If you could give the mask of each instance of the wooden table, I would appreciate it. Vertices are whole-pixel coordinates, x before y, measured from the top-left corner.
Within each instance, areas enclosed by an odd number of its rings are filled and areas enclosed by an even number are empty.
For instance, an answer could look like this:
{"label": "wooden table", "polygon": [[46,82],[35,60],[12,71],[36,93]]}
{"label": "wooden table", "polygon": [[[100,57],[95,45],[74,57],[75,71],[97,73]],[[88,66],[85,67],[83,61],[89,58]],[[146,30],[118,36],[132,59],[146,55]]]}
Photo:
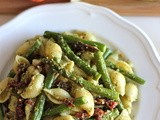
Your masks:
{"label": "wooden table", "polygon": [[57,3],[64,2],[68,2],[71,0],[45,0],[41,2],[31,2],[34,0],[0,0],[0,14],[15,14],[19,13],[28,8],[38,5],[49,3]]}
{"label": "wooden table", "polygon": [[[122,15],[148,15],[153,16],[160,15],[160,0],[78,0],[80,1],[87,2],[93,4],[107,7],[118,13]],[[42,4],[47,3],[65,2],[74,1],[78,1],[76,0],[45,0],[42,2],[37,3],[35,2],[30,2],[33,0],[1,0],[0,3],[0,14],[4,13],[5,14],[11,14],[16,13],[16,14],[24,10],[33,6]]]}
{"label": "wooden table", "polygon": [[140,15],[153,16],[160,15],[160,0],[152,0],[154,1],[150,0],[81,0],[83,1],[97,5],[104,6],[109,8],[118,13],[122,15]]}
{"label": "wooden table", "polygon": [[[107,7],[120,14],[121,15],[141,15],[153,16],[160,15],[160,0],[157,0],[153,2],[150,2],[150,0],[78,0],[80,1],[87,2],[93,4]],[[12,13],[16,14],[24,10],[33,6],[42,4],[47,3],[65,2],[74,1],[78,1],[76,0],[45,0],[42,2],[37,3],[33,2],[30,1],[32,0],[1,0],[0,3],[0,14],[14,14]]]}

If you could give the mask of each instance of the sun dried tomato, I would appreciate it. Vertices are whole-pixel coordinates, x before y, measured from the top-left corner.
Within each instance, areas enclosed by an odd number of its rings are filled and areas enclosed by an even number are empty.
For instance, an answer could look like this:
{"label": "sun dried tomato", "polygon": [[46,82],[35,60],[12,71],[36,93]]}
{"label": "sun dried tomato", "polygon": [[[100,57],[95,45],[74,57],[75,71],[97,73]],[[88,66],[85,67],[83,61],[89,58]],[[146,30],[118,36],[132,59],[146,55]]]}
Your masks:
{"label": "sun dried tomato", "polygon": [[74,99],[70,99],[66,98],[65,100],[64,98],[64,104],[70,107],[73,107],[74,105]]}
{"label": "sun dried tomato", "polygon": [[33,106],[34,106],[35,103],[36,102],[31,99],[27,99],[26,98],[25,103],[30,105]]}
{"label": "sun dried tomato", "polygon": [[107,107],[111,110],[113,110],[118,104],[119,103],[112,100],[107,100],[106,103]]}
{"label": "sun dried tomato", "polygon": [[94,115],[93,115],[95,118],[95,120],[102,120],[102,118],[105,113],[102,109],[98,108],[95,108],[94,113]]}
{"label": "sun dried tomato", "polygon": [[17,101],[16,112],[16,116],[18,120],[22,120],[24,118],[25,114],[24,105],[25,107],[24,103],[24,99],[20,98],[19,97]]}
{"label": "sun dried tomato", "polygon": [[89,117],[89,114],[84,111],[80,112],[77,112],[74,116],[80,120],[84,120]]}

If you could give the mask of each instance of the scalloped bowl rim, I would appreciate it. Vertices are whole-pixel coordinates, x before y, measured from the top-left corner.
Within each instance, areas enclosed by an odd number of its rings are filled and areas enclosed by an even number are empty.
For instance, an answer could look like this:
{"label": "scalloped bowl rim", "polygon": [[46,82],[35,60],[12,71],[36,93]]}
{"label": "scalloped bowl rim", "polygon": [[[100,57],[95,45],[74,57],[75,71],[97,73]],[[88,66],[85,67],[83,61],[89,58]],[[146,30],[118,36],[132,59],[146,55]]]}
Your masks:
{"label": "scalloped bowl rim", "polygon": [[[111,15],[113,17],[110,19],[119,20],[120,24],[124,24],[127,28],[132,30],[133,33],[143,38],[141,41],[144,44],[146,52],[149,53],[150,58],[157,72],[157,74],[159,77],[160,79],[160,68],[158,67],[160,64],[160,57],[153,44],[151,40],[144,31],[137,26],[125,19],[113,11],[108,8],[103,7],[99,6],[92,5],[87,3],[79,2],[72,2],[70,3],[65,3],[47,4],[41,5],[30,8],[24,11],[18,15],[13,19],[7,23],[1,26],[0,29],[0,33],[4,33],[4,34],[8,32],[14,32],[9,28],[13,28],[17,26],[14,25],[20,22],[18,21],[20,21],[27,17],[28,16],[32,16],[30,15],[37,12],[42,8],[52,7],[59,6],[80,6],[81,8],[86,10],[91,8],[94,9],[94,8],[98,10],[99,13],[103,13],[104,14],[106,13]],[[155,118],[158,120],[160,117],[159,111],[157,111],[157,114]],[[158,88],[160,88],[160,85],[158,81]]]}

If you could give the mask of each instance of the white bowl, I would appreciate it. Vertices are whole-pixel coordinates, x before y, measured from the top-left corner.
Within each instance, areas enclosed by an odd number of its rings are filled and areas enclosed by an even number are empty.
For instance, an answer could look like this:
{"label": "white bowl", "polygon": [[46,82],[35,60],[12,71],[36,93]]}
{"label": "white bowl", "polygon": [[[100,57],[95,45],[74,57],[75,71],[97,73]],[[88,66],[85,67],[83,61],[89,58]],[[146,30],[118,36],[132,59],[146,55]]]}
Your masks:
{"label": "white bowl", "polygon": [[145,33],[136,26],[128,21],[124,19],[109,9],[84,3],[75,2],[73,3],[49,4],[36,7],[27,10],[18,15],[18,16],[0,28],[0,77],[1,79],[5,77],[11,67],[15,53],[16,48],[27,39],[39,34],[43,34],[45,30],[57,31],[59,32],[63,31],[76,30],[80,30],[89,31],[101,38],[100,41],[107,44],[111,44],[122,51],[129,59],[133,62],[135,70],[138,76],[140,76],[146,80],[146,84],[142,86],[139,86],[140,93],[139,97],[138,102],[134,110],[134,120],[160,120],[160,112],[159,114],[160,104],[159,84],[160,76],[160,69],[159,67],[160,63],[160,59],[151,41]]}

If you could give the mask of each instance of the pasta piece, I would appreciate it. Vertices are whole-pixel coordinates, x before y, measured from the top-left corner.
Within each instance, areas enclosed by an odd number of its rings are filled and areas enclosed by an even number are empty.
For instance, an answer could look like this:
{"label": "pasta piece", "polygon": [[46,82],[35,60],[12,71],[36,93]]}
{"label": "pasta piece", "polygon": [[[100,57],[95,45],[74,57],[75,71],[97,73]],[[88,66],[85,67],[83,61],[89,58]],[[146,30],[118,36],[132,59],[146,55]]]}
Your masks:
{"label": "pasta piece", "polygon": [[73,30],[73,34],[78,35],[78,37],[79,37],[86,40],[96,41],[96,38],[92,33],[83,31],[75,30],[74,32]]}
{"label": "pasta piece", "polygon": [[120,60],[116,62],[116,65],[121,68],[130,73],[134,73],[133,72],[132,68],[127,62],[123,61]]}
{"label": "pasta piece", "polygon": [[125,97],[127,96],[122,96],[121,98],[122,104],[123,102],[124,108],[129,112],[127,113],[131,114],[132,106],[132,102]]}
{"label": "pasta piece", "polygon": [[31,81],[28,86],[29,87],[25,88],[26,89],[22,92],[21,97],[25,99],[28,98],[33,98],[37,97],[40,93],[43,87],[44,75],[40,74],[36,74],[38,75],[34,75],[31,80]]}
{"label": "pasta piece", "polygon": [[5,78],[5,79],[0,81],[0,94],[5,90],[8,84],[9,78]]}
{"label": "pasta piece", "polygon": [[87,52],[83,52],[81,55],[81,59],[82,59],[86,61],[90,64],[90,61],[94,58],[94,54],[92,52],[86,51]]}
{"label": "pasta piece", "polygon": [[62,50],[60,46],[56,43],[52,42],[54,41],[48,40],[45,45],[45,56],[51,59],[57,58],[55,59],[59,62],[60,62],[62,55]]}
{"label": "pasta piece", "polygon": [[1,81],[0,82],[0,103],[3,103],[8,100],[11,94],[11,88],[7,87],[8,83],[11,78],[7,78]]}
{"label": "pasta piece", "polygon": [[121,113],[115,120],[131,120],[131,119],[127,110],[125,108]]}
{"label": "pasta piece", "polygon": [[120,73],[116,71],[111,71],[110,73],[110,77],[112,82],[114,85],[116,90],[119,94],[123,96],[125,94],[125,90],[126,82],[125,77]]}
{"label": "pasta piece", "polygon": [[26,119],[24,120],[30,120],[31,111],[33,110],[34,105],[30,104],[32,103],[27,103],[27,101],[25,107],[25,111]]}
{"label": "pasta piece", "polygon": [[127,99],[131,101],[131,102],[136,101],[136,100],[138,97],[138,89],[136,85],[132,83],[127,83],[125,88],[126,90],[125,91],[125,95]]}
{"label": "pasta piece", "polygon": [[4,120],[16,120],[17,119],[16,114],[15,112],[10,111],[6,113],[4,117]]}
{"label": "pasta piece", "polygon": [[33,59],[32,62],[33,67],[34,66],[38,66],[41,62],[41,60],[39,59]]}
{"label": "pasta piece", "polygon": [[34,66],[30,66],[26,69],[28,70],[26,71],[29,77],[33,77],[31,76],[35,75],[39,74],[38,68],[37,70]]}
{"label": "pasta piece", "polygon": [[45,56],[45,45],[48,40],[49,39],[47,39],[43,37],[39,37],[39,38],[42,42],[42,45],[40,46],[39,53],[41,56]]}
{"label": "pasta piece", "polygon": [[16,54],[17,55],[18,55],[22,56],[26,54],[27,52],[31,47],[34,43],[35,41],[35,39],[32,39],[28,40],[25,42],[17,49]]}
{"label": "pasta piece", "polygon": [[88,76],[85,74],[85,72],[75,65],[74,68],[74,74],[78,76],[81,76],[85,78]]}
{"label": "pasta piece", "polygon": [[79,107],[84,110],[90,115],[88,116],[92,116],[94,112],[94,99],[92,95],[89,91],[84,88],[79,88],[75,90],[75,98],[81,97],[85,97],[86,101],[87,101],[86,104],[84,104],[80,106]]}
{"label": "pasta piece", "polygon": [[69,72],[73,72],[74,68],[73,69],[74,65],[74,62],[72,61],[68,61],[70,62],[66,62],[63,66],[64,69]]}
{"label": "pasta piece", "polygon": [[10,97],[12,89],[7,87],[0,95],[0,103],[3,103],[7,101]]}
{"label": "pasta piece", "polygon": [[56,104],[60,104],[64,102],[62,101],[67,98],[71,98],[70,94],[66,91],[64,89],[58,88],[54,88],[52,89],[43,89],[49,100],[50,100],[54,103]]}
{"label": "pasta piece", "polygon": [[17,97],[15,96],[11,96],[10,101],[8,107],[10,111],[15,112],[16,112],[17,101]]}
{"label": "pasta piece", "polygon": [[70,115],[65,115],[63,116],[59,116],[53,119],[54,120],[74,120],[74,118]]}
{"label": "pasta piece", "polygon": [[118,62],[119,56],[118,52],[114,51],[116,52],[114,52],[110,55],[109,56],[107,59],[107,61],[109,61],[115,63],[116,63],[117,60]]}
{"label": "pasta piece", "polygon": [[17,55],[16,54],[15,60],[13,65],[13,69],[16,74],[18,72],[18,68],[21,64],[28,65],[29,67],[30,64],[28,60],[24,57]]}

